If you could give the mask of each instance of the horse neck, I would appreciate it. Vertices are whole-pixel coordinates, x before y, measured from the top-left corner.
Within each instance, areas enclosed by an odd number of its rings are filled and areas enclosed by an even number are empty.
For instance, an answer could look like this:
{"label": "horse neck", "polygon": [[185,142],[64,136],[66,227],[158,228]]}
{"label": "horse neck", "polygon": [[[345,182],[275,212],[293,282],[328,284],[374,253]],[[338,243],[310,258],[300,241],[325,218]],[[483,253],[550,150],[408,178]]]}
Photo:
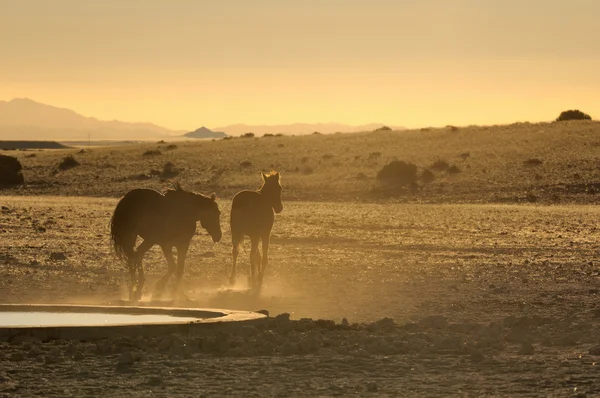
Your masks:
{"label": "horse neck", "polygon": [[260,195],[263,201],[271,207],[273,206],[273,200],[269,193],[264,191],[264,186],[257,191]]}

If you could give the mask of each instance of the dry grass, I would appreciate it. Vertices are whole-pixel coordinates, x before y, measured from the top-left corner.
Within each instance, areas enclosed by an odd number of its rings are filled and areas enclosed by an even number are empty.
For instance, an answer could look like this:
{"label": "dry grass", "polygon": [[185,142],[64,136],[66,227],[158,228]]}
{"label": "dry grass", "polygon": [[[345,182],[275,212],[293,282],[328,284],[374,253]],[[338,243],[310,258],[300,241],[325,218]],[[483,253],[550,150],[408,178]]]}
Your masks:
{"label": "dry grass", "polygon": [[[256,188],[260,183],[259,171],[275,169],[282,172],[285,198],[289,200],[386,200],[388,194],[376,181],[376,173],[391,160],[400,160],[416,164],[420,173],[439,159],[457,167],[461,173],[435,172],[435,180],[414,192],[394,192],[397,200],[444,202],[468,201],[473,202],[520,201],[533,192],[543,201],[574,201],[585,202],[593,200],[593,195],[582,194],[588,184],[600,182],[597,154],[600,143],[600,123],[588,121],[534,124],[523,123],[504,126],[467,127],[454,130],[448,128],[391,132],[299,136],[220,140],[182,143],[158,156],[141,156],[156,149],[156,144],[142,144],[130,146],[95,148],[76,156],[82,165],[65,173],[54,174],[55,166],[64,156],[77,153],[79,149],[49,150],[39,151],[34,159],[26,152],[10,151],[23,163],[26,186],[19,194],[60,194],[94,196],[120,196],[132,188],[140,186],[160,188],[162,184],[158,175],[143,181],[135,177],[161,169],[166,162],[176,163],[181,172],[177,177],[183,185],[199,191],[217,191],[222,198],[229,198],[241,189]],[[532,158],[545,160],[533,169],[525,163]],[[243,163],[252,167],[239,167]]]}

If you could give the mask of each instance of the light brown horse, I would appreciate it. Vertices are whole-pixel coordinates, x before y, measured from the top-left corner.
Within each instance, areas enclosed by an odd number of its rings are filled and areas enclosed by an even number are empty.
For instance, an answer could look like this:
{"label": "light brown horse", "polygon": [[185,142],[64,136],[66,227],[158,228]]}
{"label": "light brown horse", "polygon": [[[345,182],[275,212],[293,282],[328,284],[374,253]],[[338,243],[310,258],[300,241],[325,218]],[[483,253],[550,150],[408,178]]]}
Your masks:
{"label": "light brown horse", "polygon": [[[153,298],[159,298],[170,277],[175,274],[176,278],[175,293],[177,293],[183,274],[186,255],[192,238],[196,230],[196,222],[200,221],[201,225],[211,236],[214,243],[221,239],[220,212],[214,194],[210,197],[184,190],[178,183],[174,183],[171,188],[163,194],[151,189],[134,189],[129,192],[118,202],[111,219],[110,229],[111,239],[115,252],[120,259],[126,260],[129,267],[131,281],[129,288],[130,300],[140,300],[145,279],[142,258],[147,251],[156,244],[160,246],[168,264],[168,271],[157,283]],[[136,240],[139,235],[144,241],[135,249]],[[177,265],[173,257],[173,247],[177,248]]]}
{"label": "light brown horse", "polygon": [[[232,251],[233,261],[229,283],[234,284],[236,279],[236,264],[239,253],[239,245],[243,240],[244,236],[249,236],[251,243],[250,261],[251,265],[251,277],[250,282],[252,287],[261,287],[266,267],[268,263],[268,251],[270,235],[274,220],[274,213],[280,213],[283,209],[281,198],[281,192],[280,177],[279,173],[272,172],[268,174],[262,173],[263,185],[258,191],[241,191],[234,196],[232,204],[230,221],[233,247]],[[258,246],[262,240],[262,259]]]}

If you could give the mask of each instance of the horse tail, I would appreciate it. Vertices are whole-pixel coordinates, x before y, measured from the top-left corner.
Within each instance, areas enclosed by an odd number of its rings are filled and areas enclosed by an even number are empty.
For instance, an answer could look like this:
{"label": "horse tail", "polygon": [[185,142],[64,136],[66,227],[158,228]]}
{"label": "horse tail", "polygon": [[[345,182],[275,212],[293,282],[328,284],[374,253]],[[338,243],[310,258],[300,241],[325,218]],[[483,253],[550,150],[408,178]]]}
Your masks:
{"label": "horse tail", "polygon": [[135,209],[133,201],[129,200],[132,199],[126,195],[118,203],[114,211],[110,221],[110,235],[111,243],[117,257],[121,260],[129,261],[134,253],[135,237],[132,230],[132,221],[131,219],[132,213]]}

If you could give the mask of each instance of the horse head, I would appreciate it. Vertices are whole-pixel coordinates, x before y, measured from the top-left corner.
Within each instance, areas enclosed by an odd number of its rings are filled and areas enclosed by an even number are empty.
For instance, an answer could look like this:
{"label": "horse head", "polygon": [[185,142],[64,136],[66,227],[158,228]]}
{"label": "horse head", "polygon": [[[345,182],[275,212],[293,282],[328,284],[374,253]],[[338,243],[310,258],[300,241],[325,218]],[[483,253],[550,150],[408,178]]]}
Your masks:
{"label": "horse head", "polygon": [[220,211],[216,199],[216,194],[212,194],[210,197],[185,190],[177,183],[171,183],[171,188],[166,191],[165,196],[174,199],[173,205],[177,207],[177,212],[191,218],[195,221],[200,221],[201,226],[210,234],[214,242],[219,242],[222,236],[220,224]]}
{"label": "horse head", "polygon": [[269,202],[275,213],[280,213],[283,209],[281,198],[281,194],[282,188],[280,184],[280,174],[276,172],[272,172],[269,174],[261,173],[263,180],[263,185],[260,190],[261,194],[265,195]]}
{"label": "horse head", "polygon": [[211,236],[214,243],[219,242],[222,236],[222,233],[220,225],[220,211],[216,199],[216,194],[213,193],[210,197],[198,194],[195,195],[199,198],[198,202],[199,206],[202,206],[199,217],[201,225]]}

